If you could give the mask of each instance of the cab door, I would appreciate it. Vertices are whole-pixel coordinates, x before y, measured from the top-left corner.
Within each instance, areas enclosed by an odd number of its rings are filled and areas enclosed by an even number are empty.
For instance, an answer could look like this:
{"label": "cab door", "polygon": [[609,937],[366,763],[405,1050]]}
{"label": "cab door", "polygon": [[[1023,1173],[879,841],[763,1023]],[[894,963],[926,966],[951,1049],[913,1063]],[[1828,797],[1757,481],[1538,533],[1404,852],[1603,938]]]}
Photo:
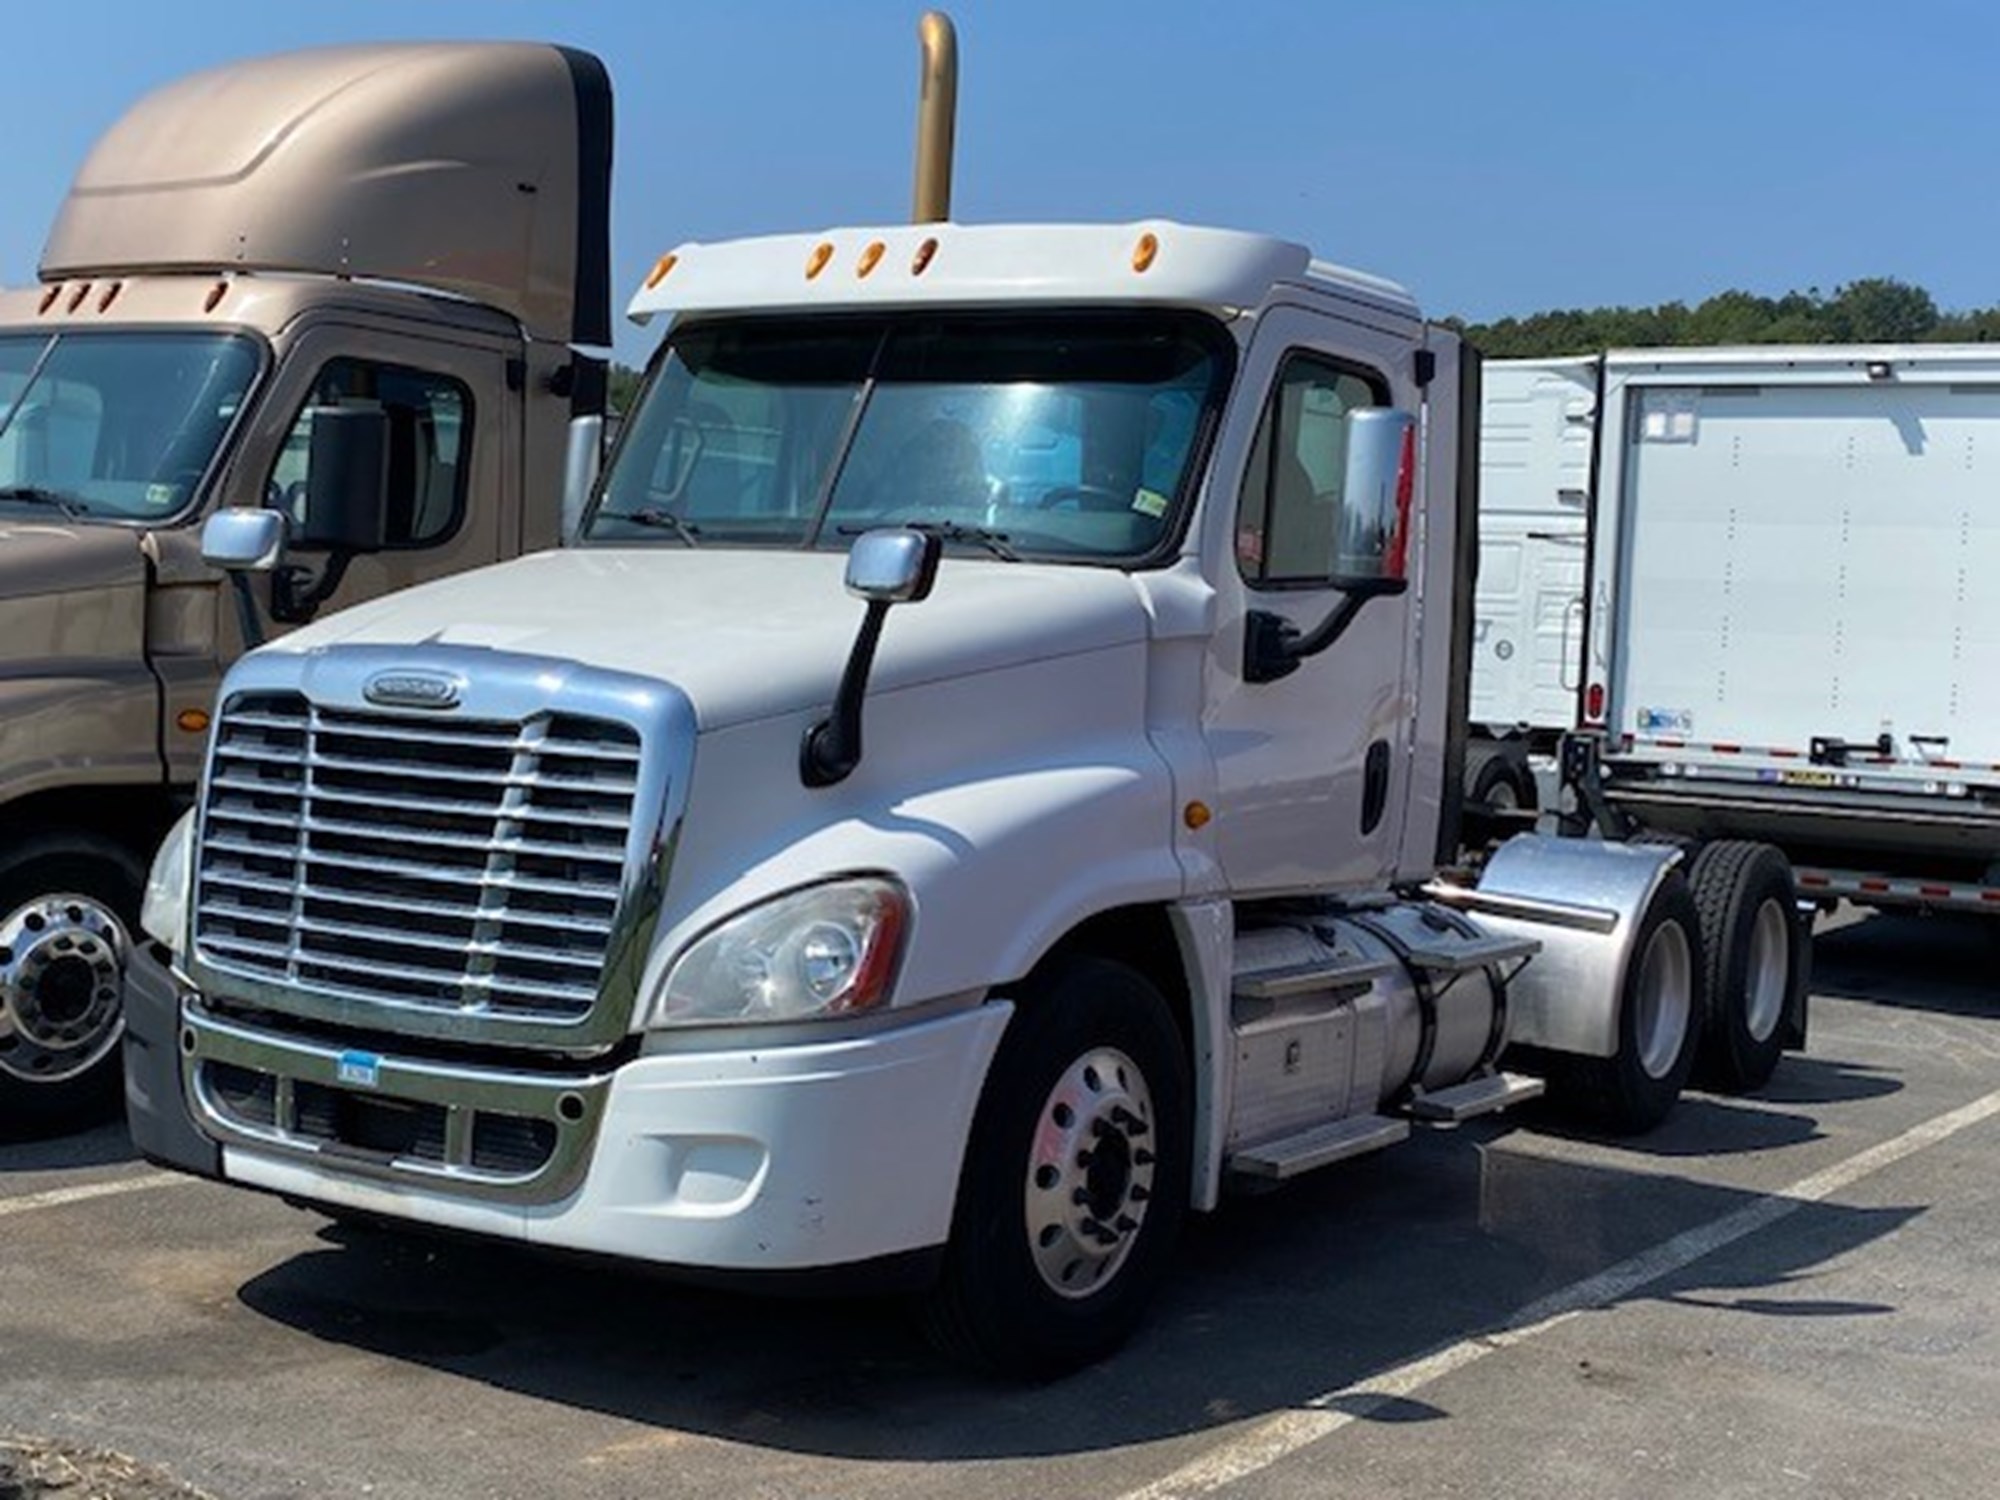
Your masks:
{"label": "cab door", "polygon": [[[1343,491],[1351,411],[1418,404],[1412,369],[1415,336],[1283,306],[1261,316],[1218,450],[1204,550],[1221,613],[1205,681],[1205,734],[1215,770],[1214,848],[1235,895],[1369,888],[1398,867],[1414,735],[1412,595],[1359,582],[1364,573],[1393,564],[1416,576],[1407,496],[1401,535],[1357,538]],[[1259,680],[1245,643],[1261,616],[1309,633],[1345,607],[1353,613],[1336,641],[1274,680]]]}
{"label": "cab door", "polygon": [[[253,581],[266,632],[274,634],[361,600],[509,557],[517,550],[521,443],[518,384],[521,350],[515,342],[483,337],[469,330],[411,330],[360,320],[314,324],[289,344],[224,485],[225,504],[262,504],[286,513],[295,534],[305,520],[314,424],[322,412],[344,408],[373,408],[386,416],[388,544],[382,549],[343,560],[310,548],[287,546],[288,575]],[[234,627],[235,614],[225,603],[224,616]]]}

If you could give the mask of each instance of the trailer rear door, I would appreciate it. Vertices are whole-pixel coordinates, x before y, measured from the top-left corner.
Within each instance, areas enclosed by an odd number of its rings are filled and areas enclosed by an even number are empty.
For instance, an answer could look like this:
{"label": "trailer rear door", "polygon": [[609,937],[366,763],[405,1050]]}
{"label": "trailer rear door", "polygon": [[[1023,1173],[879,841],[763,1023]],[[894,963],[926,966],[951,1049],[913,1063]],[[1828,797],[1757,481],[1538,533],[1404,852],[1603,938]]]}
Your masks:
{"label": "trailer rear door", "polygon": [[1613,702],[1618,724],[1640,745],[1660,741],[1805,752],[1816,737],[1866,742],[1887,731],[1897,762],[2000,763],[2000,510],[2000,383],[1784,385],[1627,386]]}

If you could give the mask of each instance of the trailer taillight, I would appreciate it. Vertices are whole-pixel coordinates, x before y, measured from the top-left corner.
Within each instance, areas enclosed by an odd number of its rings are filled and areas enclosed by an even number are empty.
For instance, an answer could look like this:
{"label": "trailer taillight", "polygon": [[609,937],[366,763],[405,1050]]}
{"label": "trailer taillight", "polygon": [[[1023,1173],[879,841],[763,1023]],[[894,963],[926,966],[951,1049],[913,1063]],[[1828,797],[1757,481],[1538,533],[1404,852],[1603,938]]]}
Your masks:
{"label": "trailer taillight", "polygon": [[1592,723],[1602,723],[1605,706],[1605,690],[1602,684],[1592,682],[1586,690],[1584,707],[1586,720]]}

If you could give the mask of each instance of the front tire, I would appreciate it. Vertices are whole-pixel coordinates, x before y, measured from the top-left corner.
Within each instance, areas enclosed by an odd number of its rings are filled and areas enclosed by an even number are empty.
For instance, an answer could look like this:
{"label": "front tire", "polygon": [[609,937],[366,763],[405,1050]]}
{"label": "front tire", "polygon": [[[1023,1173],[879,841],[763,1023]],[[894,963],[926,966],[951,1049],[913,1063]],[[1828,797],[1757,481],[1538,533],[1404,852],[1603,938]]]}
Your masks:
{"label": "front tire", "polygon": [[102,1121],[115,1113],[122,1085],[119,1042],[123,1029],[123,976],[142,895],[144,872],[130,852],[109,841],[86,835],[52,835],[29,840],[0,856],[0,1135],[43,1135]]}
{"label": "front tire", "polygon": [[1744,841],[1719,841],[1702,846],[1690,866],[1688,876],[1698,910],[1706,968],[1708,1007],[1696,1072],[1700,1082],[1721,1092],[1742,1093],[1762,1086],[1776,1069],[1784,1049],[1787,1019],[1802,1001],[1810,955],[1810,938],[1796,915],[1796,893],[1788,860],[1769,844]]}
{"label": "front tire", "polygon": [[1677,869],[1668,872],[1653,895],[1638,927],[1620,994],[1617,1052],[1608,1058],[1566,1056],[1553,1059],[1551,1085],[1555,1097],[1593,1125],[1622,1136],[1652,1130],[1671,1110],[1693,1071],[1705,1006],[1705,981],[1696,904],[1685,876]]}
{"label": "front tire", "polygon": [[1539,810],[1539,795],[1533,773],[1524,755],[1515,745],[1483,743],[1468,748],[1465,772],[1466,801],[1472,806],[1503,813]]}
{"label": "front tire", "polygon": [[1164,1277],[1187,1204],[1190,1173],[1190,1092],[1183,1044],[1162,995],[1134,969],[1102,958],[1063,959],[1027,987],[998,1052],[973,1124],[942,1275],[924,1310],[933,1339],[951,1356],[1007,1376],[1049,1377],[1086,1365],[1114,1351],[1135,1328]]}

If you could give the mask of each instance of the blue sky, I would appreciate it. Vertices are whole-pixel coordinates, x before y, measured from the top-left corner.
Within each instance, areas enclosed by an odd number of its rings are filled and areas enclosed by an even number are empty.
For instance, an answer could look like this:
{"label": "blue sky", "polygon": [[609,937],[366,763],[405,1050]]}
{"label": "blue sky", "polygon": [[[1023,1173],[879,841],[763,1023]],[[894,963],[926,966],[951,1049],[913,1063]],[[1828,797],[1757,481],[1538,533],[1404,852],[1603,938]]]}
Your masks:
{"label": "blue sky", "polygon": [[[1889,274],[1926,285],[1946,308],[2000,303],[1998,148],[2000,7],[1971,0],[1732,0],[1487,0],[1158,1],[1149,5],[958,0],[963,75],[955,216],[966,220],[1167,217],[1273,231],[1410,286],[1428,312],[1483,318],[1560,306],[1693,300],[1730,286],[1768,293]],[[204,65],[299,45],[392,37],[537,36],[593,49],[609,63],[619,102],[614,274],[621,301],[659,252],[684,239],[900,219],[908,213],[919,3],[776,4],[766,0],[325,4],[99,0],[85,7],[8,5],[5,12],[8,143],[0,152],[0,284],[28,282],[63,186],[96,134],[145,88]],[[626,328],[618,352],[642,360],[651,336]]]}

